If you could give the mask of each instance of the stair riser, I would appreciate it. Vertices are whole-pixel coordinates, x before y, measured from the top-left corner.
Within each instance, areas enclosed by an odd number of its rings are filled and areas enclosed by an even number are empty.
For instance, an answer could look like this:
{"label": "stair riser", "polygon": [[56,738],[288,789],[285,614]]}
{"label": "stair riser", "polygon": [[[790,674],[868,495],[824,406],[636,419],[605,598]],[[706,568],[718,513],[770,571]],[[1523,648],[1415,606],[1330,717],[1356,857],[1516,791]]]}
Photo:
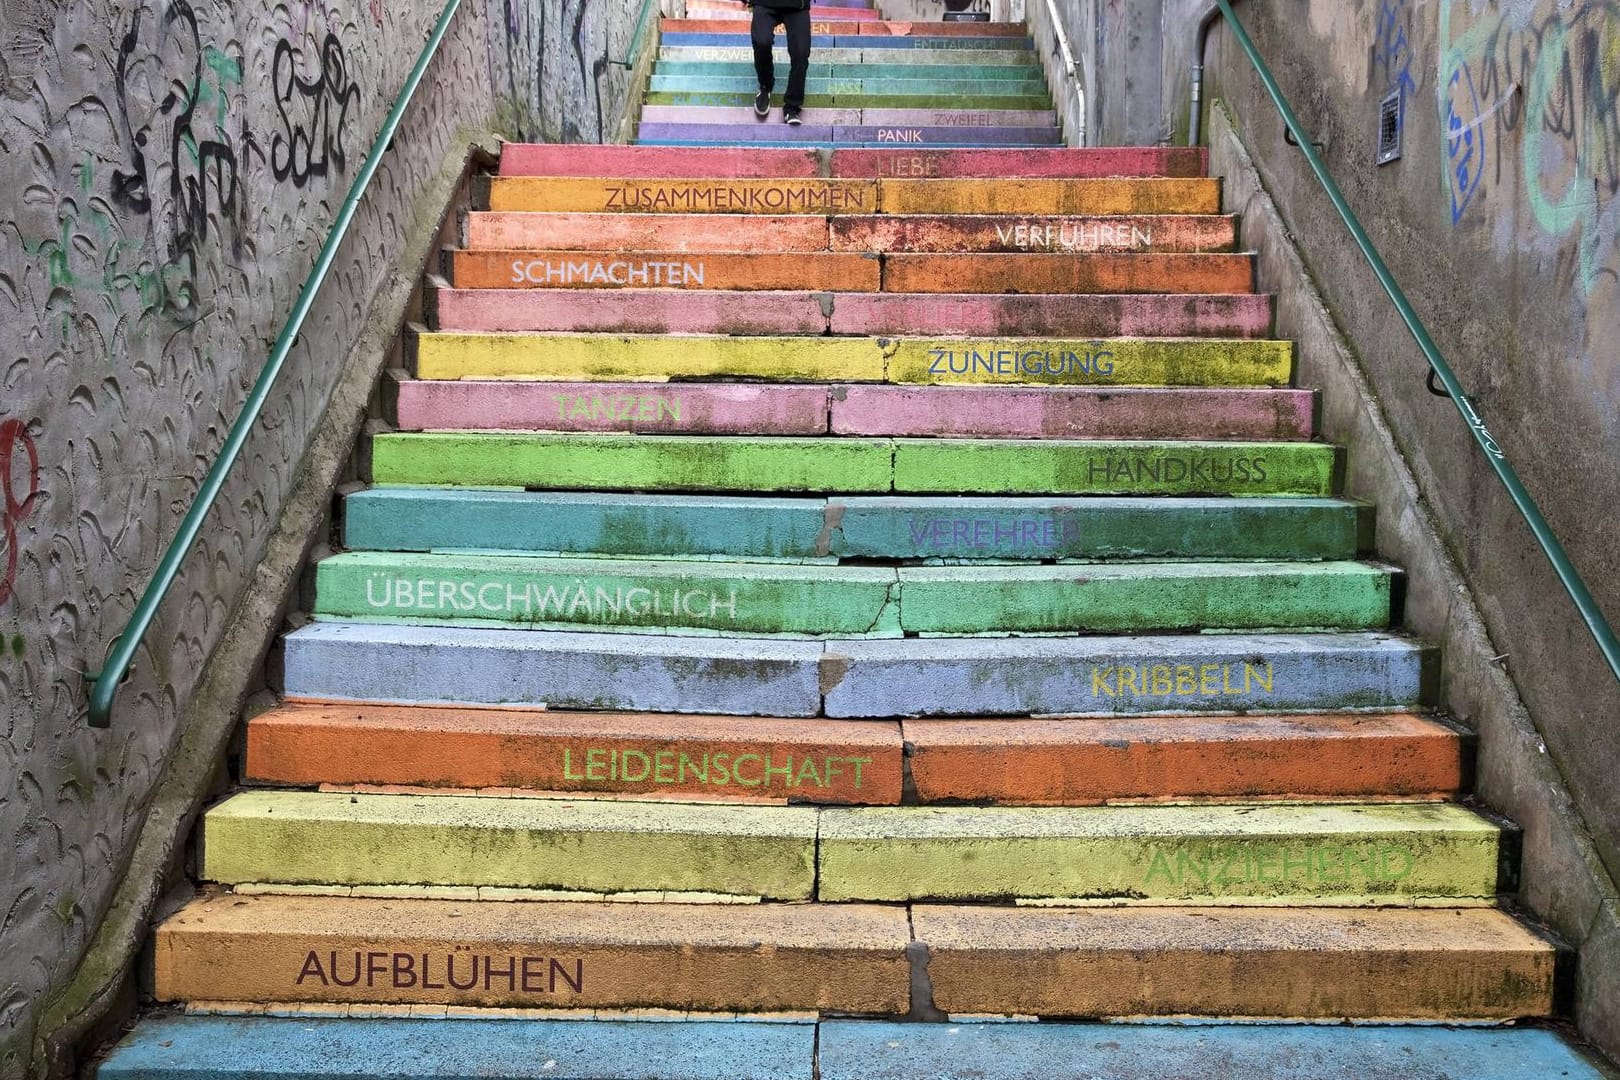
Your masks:
{"label": "stair riser", "polygon": [[[977,23],[911,22],[870,20],[857,22],[854,30],[845,27],[843,20],[821,22],[811,20],[812,35],[856,33],[877,37],[892,35],[895,39],[913,41],[934,38],[953,40],[972,39],[1011,40],[1019,47],[1028,47],[1027,30],[1022,24],[1006,23]],[[732,19],[715,20],[663,18],[660,27],[663,35],[698,33],[726,34],[748,40],[750,29],[746,22]]]}
{"label": "stair riser", "polygon": [[406,379],[394,384],[391,421],[398,430],[510,430],[692,434],[871,435],[959,436],[991,438],[1150,438],[1175,432],[1192,439],[1293,440],[1313,437],[1314,395],[1288,390],[1075,390],[1052,388],[902,388],[853,385],[823,386],[736,384],[686,384],[676,387],[645,383],[436,381]]}
{"label": "stair riser", "polygon": [[1184,495],[1330,495],[1336,491],[1340,458],[1334,447],[1311,443],[1034,442],[1005,440],[836,439],[663,437],[655,440],[616,435],[402,433],[377,435],[372,441],[371,478],[375,483],[540,488],[552,490],[785,492]]}
{"label": "stair riser", "polygon": [[727,556],[762,558],[975,559],[1138,558],[1233,559],[1348,559],[1356,556],[1361,528],[1358,508],[1331,500],[1291,499],[1269,503],[1250,500],[976,499],[879,498],[789,499],[536,493],[381,488],[351,494],[344,501],[344,541],[351,550],[395,551],[466,550],[642,556]]}
{"label": "stair riser", "polygon": [[[892,78],[945,80],[958,87],[968,86],[985,80],[1042,82],[1043,70],[1034,64],[983,65],[913,63],[904,65],[892,65],[885,74]],[[751,57],[745,60],[721,61],[662,59],[655,64],[653,76],[717,79],[752,79],[756,75]],[[868,63],[821,61],[813,59],[806,70],[808,79],[869,79],[874,77],[872,66]]]}
{"label": "stair riser", "polygon": [[1265,337],[1272,329],[1272,298],[1258,295],[1073,295],[875,294],[653,290],[436,289],[429,294],[435,308],[434,325],[443,331],[574,331],[750,335],[823,333],[868,335],[933,334],[1008,335]]}
{"label": "stair riser", "polygon": [[[849,94],[883,96],[891,94],[934,95],[962,95],[971,98],[1013,94],[1023,97],[1038,96],[1045,93],[1045,83],[1038,69],[1031,69],[1025,78],[963,81],[952,77],[929,77],[913,67],[906,67],[884,74],[866,73],[840,77],[809,77],[806,82],[807,96]],[[692,75],[655,72],[650,79],[650,91],[739,93],[753,95],[760,85],[752,72],[739,76]]]}
{"label": "stair riser", "polygon": [[796,128],[778,123],[769,127],[758,121],[746,129],[738,123],[639,123],[637,140],[650,145],[703,145],[720,141],[745,141],[750,145],[794,145],[810,143],[854,147],[896,144],[942,147],[1010,146],[1055,146],[1062,143],[1057,127],[1042,123],[1038,126],[999,125],[978,127],[962,126],[826,125],[807,122]]}
{"label": "stair riser", "polygon": [[[639,119],[643,125],[698,124],[713,125],[728,137],[726,141],[770,135],[796,136],[811,127],[913,127],[954,129],[995,127],[1049,129],[1056,126],[1056,115],[1049,109],[1018,110],[997,108],[972,111],[941,109],[895,109],[879,108],[857,109],[806,108],[801,116],[804,126],[796,130],[781,127],[781,103],[778,99],[766,119],[760,119],[750,106],[733,108],[693,106],[650,105],[643,107]],[[739,131],[734,125],[748,125],[749,132]]]}
{"label": "stair riser", "polygon": [[902,744],[897,723],[616,714],[471,711],[375,709],[358,716],[353,709],[291,707],[254,719],[248,726],[246,772],[253,781],[297,785],[377,785],[456,789],[497,789],[874,805],[899,803],[902,792]]}
{"label": "stair riser", "polygon": [[[1037,68],[1034,59],[1027,51],[1001,47],[1001,43],[991,42],[992,47],[953,47],[962,43],[948,42],[945,47],[887,48],[836,47],[825,45],[812,51],[813,62],[847,65],[863,65],[882,64],[895,70],[910,66],[936,67],[953,65],[971,71],[992,67],[1014,70],[1021,74]],[[660,62],[710,62],[743,63],[751,69],[754,60],[751,44],[734,42],[715,45],[661,45],[658,56]],[[773,51],[773,62],[778,65],[790,64],[790,57],[784,45],[778,45]],[[1087,148],[1092,153],[1105,148]]]}
{"label": "stair riser", "polygon": [[1431,652],[1383,635],[1215,635],[1204,638],[1091,638],[848,640],[827,642],[528,632],[456,627],[387,626],[319,622],[285,637],[284,688],[291,699],[436,704],[544,705],[554,708],[790,717],[1001,716],[1056,714],[1131,715],[1208,710],[1297,712],[1418,707],[1432,702],[1437,669]]}
{"label": "stair riser", "polygon": [[[858,51],[881,55],[887,51],[928,50],[930,54],[949,53],[955,50],[970,51],[1000,50],[1010,53],[1027,54],[1031,44],[1028,38],[988,37],[977,38],[932,36],[926,37],[903,37],[881,34],[851,33],[848,24],[823,24],[823,31],[812,34],[812,49],[817,53],[829,50]],[[660,45],[670,48],[700,47],[733,49],[748,40],[745,26],[742,32],[663,31]],[[824,32],[829,25],[833,32]]]}
{"label": "stair riser", "polygon": [[771,338],[552,336],[440,333],[418,333],[409,359],[417,376],[425,380],[491,379],[648,380],[649,389],[674,402],[688,390],[665,383],[665,379],[746,377],[788,381],[829,381],[955,384],[1251,387],[1287,385],[1292,374],[1293,347],[1288,341],[1199,339],[1034,340],[1011,338],[966,341],[933,339]]}
{"label": "stair riser", "polygon": [[331,557],[318,564],[314,615],[348,619],[394,618],[423,623],[448,620],[518,627],[571,626],[596,629],[658,628],[750,633],[895,636],[900,633],[1127,632],[1186,629],[1328,628],[1369,629],[1389,624],[1390,581],[1387,575],[1355,564],[1243,563],[1220,575],[1186,564],[1101,567],[958,567],[954,568],[782,567],[773,564],[675,563],[367,553]]}
{"label": "stair riser", "polygon": [[534,211],[848,215],[950,213],[1036,215],[1073,214],[1219,214],[1219,183],[1213,179],[1121,178],[1097,179],[743,179],[720,181],[701,179],[630,180],[572,177],[499,176],[490,180],[490,211]]}

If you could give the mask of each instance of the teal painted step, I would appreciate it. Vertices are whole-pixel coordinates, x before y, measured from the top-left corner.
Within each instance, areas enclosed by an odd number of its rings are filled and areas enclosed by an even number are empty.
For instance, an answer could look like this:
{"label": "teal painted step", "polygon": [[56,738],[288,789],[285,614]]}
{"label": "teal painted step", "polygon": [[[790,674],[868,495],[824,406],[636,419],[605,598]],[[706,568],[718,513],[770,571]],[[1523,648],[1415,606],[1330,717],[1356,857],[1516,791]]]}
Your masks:
{"label": "teal painted step", "polygon": [[[973,92],[904,92],[893,89],[893,83],[874,90],[825,93],[807,92],[804,104],[809,107],[872,108],[931,108],[963,111],[989,109],[1046,110],[1052,108],[1051,97],[1045,93],[1019,93],[995,94],[976,87]],[[754,91],[653,90],[646,94],[645,105],[715,106],[746,106],[752,103]]]}
{"label": "teal painted step", "polygon": [[776,638],[542,632],[497,628],[318,621],[285,635],[283,689],[291,699],[427,704],[547,705],[554,708],[795,717],[1016,716],[1036,714],[1136,715],[1194,711],[1315,712],[1340,709],[1409,709],[1433,703],[1438,672],[1437,654],[1412,640],[1381,633],[1260,634],[799,640]]}
{"label": "teal painted step", "polygon": [[535,433],[384,433],[371,439],[371,479],[379,484],[509,487],[545,489],[866,493],[903,492],[1024,494],[1227,495],[1331,495],[1338,489],[1341,455],[1337,447],[1314,443],[1057,440],[963,440],[690,436],[578,435]]}
{"label": "teal painted step", "polygon": [[[983,80],[1041,82],[1042,70],[1032,63],[963,66],[958,64],[918,63],[892,68],[884,74],[898,78],[943,80],[969,87]],[[662,76],[713,79],[755,79],[752,61],[708,61],[671,59],[658,61],[654,68],[654,78]],[[870,63],[812,63],[808,67],[809,79],[869,79],[874,77],[874,65]]]}
{"label": "teal painted step", "polygon": [[[993,48],[986,49],[891,49],[848,47],[815,49],[812,54],[812,62],[859,66],[869,74],[873,69],[896,71],[912,65],[961,68],[970,71],[993,67],[1029,68],[1038,66],[1033,54],[1027,50]],[[752,46],[664,46],[659,49],[658,62],[709,62],[740,63],[752,68]],[[772,51],[776,65],[789,64],[790,58],[784,46]]]}
{"label": "teal painted step", "polygon": [[1046,559],[1351,559],[1362,549],[1371,525],[1371,508],[1330,498],[1124,498],[1101,496],[1069,498],[837,497],[831,499],[495,491],[428,488],[374,488],[348,495],[343,502],[344,546],[357,550],[416,551],[446,550],[639,556],[730,555],[741,558],[805,558],[825,556],[892,559],[951,558]]}
{"label": "teal painted step", "polygon": [[1102,1077],[1112,1080],[1566,1080],[1604,1080],[1614,1072],[1598,1067],[1548,1029],[1414,1026],[1014,1023],[760,1022],[499,1019],[363,1018],[148,1015],[97,1067],[97,1080],[464,1080],[809,1080],[1049,1080]]}
{"label": "teal painted step", "polygon": [[415,1019],[373,1016],[360,1018],[233,1016],[153,1016],[145,1018],[95,1070],[99,1080],[469,1080],[770,1080],[813,1080],[816,1025],[812,1022],[660,1022],[517,1019]]}
{"label": "teal painted step", "polygon": [[[867,70],[863,77],[821,78],[812,77],[807,80],[807,97],[815,95],[932,96],[945,95],[975,97],[1023,96],[1040,97],[1046,94],[1045,80],[1034,75],[1023,79],[962,81],[954,78],[913,77],[908,70],[907,77],[879,76]],[[736,77],[655,73],[651,79],[651,92],[696,92],[750,94],[758,90],[759,82],[753,74]]]}
{"label": "teal painted step", "polygon": [[394,618],[417,622],[449,620],[549,627],[704,629],[718,632],[893,636],[900,633],[1093,632],[1286,628],[1371,629],[1389,624],[1391,578],[1386,570],[1355,563],[1129,563],[1090,565],[1011,565],[890,568],[725,561],[641,561],[486,555],[356,552],[325,558],[317,566],[315,615],[345,618]]}

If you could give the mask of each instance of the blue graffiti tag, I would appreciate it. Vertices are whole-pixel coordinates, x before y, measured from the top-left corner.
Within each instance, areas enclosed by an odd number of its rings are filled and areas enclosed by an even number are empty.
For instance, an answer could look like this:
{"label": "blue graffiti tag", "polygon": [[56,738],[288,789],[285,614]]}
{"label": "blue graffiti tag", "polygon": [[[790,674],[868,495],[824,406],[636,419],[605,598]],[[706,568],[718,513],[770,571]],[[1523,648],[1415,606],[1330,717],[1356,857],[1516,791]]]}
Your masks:
{"label": "blue graffiti tag", "polygon": [[1461,219],[1483,178],[1487,155],[1484,129],[1480,122],[1480,106],[1471,75],[1464,64],[1453,69],[1447,85],[1445,101],[1445,129],[1447,156],[1447,171],[1451,201],[1451,220],[1454,225]]}

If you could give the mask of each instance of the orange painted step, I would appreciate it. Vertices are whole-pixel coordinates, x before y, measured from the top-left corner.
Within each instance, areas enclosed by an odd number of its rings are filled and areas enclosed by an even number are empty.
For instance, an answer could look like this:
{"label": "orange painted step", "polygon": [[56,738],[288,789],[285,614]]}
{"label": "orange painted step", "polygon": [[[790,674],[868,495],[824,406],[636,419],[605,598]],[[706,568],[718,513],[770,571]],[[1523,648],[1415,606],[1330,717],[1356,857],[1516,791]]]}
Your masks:
{"label": "orange painted step", "polygon": [[476,249],[539,249],[633,251],[652,250],[674,252],[709,251],[826,251],[829,247],[828,223],[824,218],[802,215],[753,215],[477,212],[466,215],[467,248]]}
{"label": "orange painted step", "polygon": [[248,723],[246,776],[249,781],[298,785],[377,785],[465,789],[503,789],[757,799],[813,803],[896,804],[902,791],[902,743],[897,723],[882,722],[395,706],[288,704],[254,718]]}
{"label": "orange painted step", "polygon": [[1322,798],[1390,796],[1443,797],[1465,790],[1470,743],[1461,732],[1436,720],[1410,714],[1383,715],[1130,717],[1063,720],[907,720],[902,724],[918,798],[925,802],[958,800],[1020,805],[1088,805],[1128,799],[1283,796]]}
{"label": "orange painted step", "polygon": [[905,908],[862,905],[727,905],[500,901],[225,895],[192,902],[155,931],[154,988],[158,1001],[219,1000],[250,1002],[427,1004],[541,1008],[654,1008],[723,1011],[825,1010],[893,1014],[907,1011],[911,969],[904,953],[910,933]]}
{"label": "orange painted step", "polygon": [[1249,254],[1130,253],[1056,254],[1018,254],[896,254],[884,256],[881,291],[897,293],[1001,293],[1054,294],[1069,293],[1240,294],[1253,292],[1253,261]]}
{"label": "orange painted step", "polygon": [[456,288],[547,288],[761,290],[775,289],[878,292],[881,280],[881,265],[876,255],[816,252],[746,254],[669,251],[642,251],[631,253],[542,250],[455,250],[450,274]]}

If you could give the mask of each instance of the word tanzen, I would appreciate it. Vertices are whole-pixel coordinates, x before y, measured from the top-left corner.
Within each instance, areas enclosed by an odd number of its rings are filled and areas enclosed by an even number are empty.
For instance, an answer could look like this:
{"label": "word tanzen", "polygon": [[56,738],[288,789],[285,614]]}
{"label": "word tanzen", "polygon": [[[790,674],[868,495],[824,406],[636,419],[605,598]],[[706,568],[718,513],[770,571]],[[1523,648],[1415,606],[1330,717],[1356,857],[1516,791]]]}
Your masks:
{"label": "word tanzen", "polygon": [[812,181],[803,182],[782,181],[770,184],[726,184],[718,183],[610,185],[605,188],[605,209],[664,212],[767,213],[807,213],[837,211],[876,211],[867,205],[874,192],[870,186],[857,183],[844,185]]}
{"label": "word tanzen", "polygon": [[1335,884],[1360,883],[1373,886],[1398,883],[1412,874],[1415,862],[1412,851],[1404,845],[1368,842],[1298,842],[1290,843],[1237,843],[1190,848],[1176,844],[1154,849],[1144,880],[1145,885],[1161,884],[1185,889],[1195,887],[1215,892],[1227,887],[1274,883]]}
{"label": "word tanzen", "polygon": [[873,758],[824,755],[801,755],[796,762],[793,754],[785,754],[779,762],[769,751],[758,753],[701,752],[584,747],[562,749],[563,780],[631,784],[650,783],[676,785],[698,784],[787,791],[809,788],[826,789],[846,777],[856,790],[863,787],[863,769],[872,763]]}
{"label": "word tanzen", "polygon": [[561,584],[523,583],[397,577],[375,573],[365,580],[366,605],[378,614],[436,612],[451,616],[499,616],[510,618],[611,622],[623,619],[638,620],[649,615],[717,623],[738,621],[736,587],[722,595],[718,590],[615,585],[610,588],[578,581]]}
{"label": "word tanzen", "polygon": [[513,284],[559,285],[678,286],[702,286],[705,282],[705,263],[644,260],[634,262],[625,260],[559,259],[513,260],[511,267]]}
{"label": "word tanzen", "polygon": [[1094,698],[1146,697],[1189,697],[1238,696],[1257,693],[1270,694],[1274,693],[1274,670],[1268,661],[1237,663],[1166,664],[1138,665],[1093,665],[1091,672],[1091,693]]}
{"label": "word tanzen", "polygon": [[448,990],[468,993],[555,994],[560,985],[575,993],[584,992],[584,961],[525,955],[495,955],[462,952],[430,953],[347,950],[309,950],[294,983],[297,987],[317,986],[338,988]]}
{"label": "word tanzen", "polygon": [[557,406],[557,421],[620,422],[682,422],[682,399],[657,395],[615,394],[603,395],[581,395],[559,394],[552,396]]}

